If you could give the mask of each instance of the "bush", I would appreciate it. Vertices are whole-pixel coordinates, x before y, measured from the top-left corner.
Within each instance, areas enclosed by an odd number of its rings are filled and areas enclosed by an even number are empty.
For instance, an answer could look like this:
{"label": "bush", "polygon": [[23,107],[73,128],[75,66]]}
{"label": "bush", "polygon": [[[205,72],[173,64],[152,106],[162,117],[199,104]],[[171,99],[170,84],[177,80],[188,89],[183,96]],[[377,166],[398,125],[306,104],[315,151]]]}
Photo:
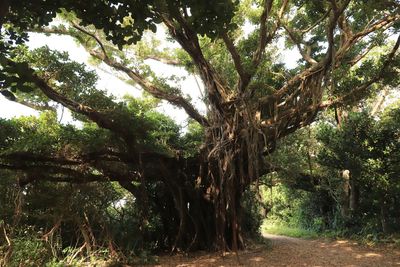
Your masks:
{"label": "bush", "polygon": [[12,254],[8,263],[7,262],[7,266],[14,267],[23,266],[30,267],[45,266],[46,263],[52,259],[52,255],[50,250],[44,241],[40,240],[33,236],[26,236],[24,237],[18,237],[13,239],[12,248]]}
{"label": "bush", "polygon": [[259,202],[256,197],[257,192],[251,188],[245,192],[242,199],[243,214],[242,215],[242,230],[244,234],[249,236],[254,237],[260,236],[260,227],[264,218],[261,214],[261,206]]}

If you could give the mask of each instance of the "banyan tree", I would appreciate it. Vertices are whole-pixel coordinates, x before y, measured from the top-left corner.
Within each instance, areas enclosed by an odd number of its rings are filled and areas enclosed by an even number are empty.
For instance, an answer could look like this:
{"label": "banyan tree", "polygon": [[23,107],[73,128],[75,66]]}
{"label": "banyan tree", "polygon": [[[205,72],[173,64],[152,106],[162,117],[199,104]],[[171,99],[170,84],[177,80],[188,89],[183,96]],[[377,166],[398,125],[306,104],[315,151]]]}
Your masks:
{"label": "banyan tree", "polygon": [[[70,110],[76,119],[89,123],[104,134],[90,145],[84,142],[83,128],[68,129],[69,137],[47,139],[45,131],[41,135],[50,142],[34,150],[15,144],[24,142],[20,129],[2,120],[0,158],[0,168],[16,172],[21,186],[40,180],[75,183],[115,181],[134,195],[144,229],[149,216],[159,215],[166,228],[162,241],[170,248],[195,249],[212,247],[221,250],[243,248],[241,225],[243,213],[241,201],[244,192],[262,176],[274,170],[265,157],[275,150],[277,140],[315,121],[320,111],[331,108],[337,111],[379,91],[381,87],[398,85],[400,6],[397,0],[365,1],[335,0],[312,1],[308,0],[248,0],[240,1],[218,0],[213,1],[183,0],[105,0],[83,1],[36,0],[31,1],[2,1],[1,7],[0,78],[1,93],[9,99],[42,111],[57,112],[55,105],[61,105]],[[164,121],[150,123],[135,100],[121,101],[96,88],[96,78],[83,65],[70,61],[67,55],[44,48],[31,52],[24,45],[30,32],[70,36],[86,49],[91,61],[155,98],[168,102],[187,114],[191,121],[198,124],[202,134],[190,153],[185,148],[154,134],[154,125],[163,125]],[[176,80],[159,76],[157,70],[148,66],[149,60],[184,69],[188,75],[193,75],[201,85],[206,112],[200,112],[187,96],[182,93]],[[295,66],[285,64],[293,54],[300,55]],[[158,41],[160,30],[166,34],[166,40]]]}

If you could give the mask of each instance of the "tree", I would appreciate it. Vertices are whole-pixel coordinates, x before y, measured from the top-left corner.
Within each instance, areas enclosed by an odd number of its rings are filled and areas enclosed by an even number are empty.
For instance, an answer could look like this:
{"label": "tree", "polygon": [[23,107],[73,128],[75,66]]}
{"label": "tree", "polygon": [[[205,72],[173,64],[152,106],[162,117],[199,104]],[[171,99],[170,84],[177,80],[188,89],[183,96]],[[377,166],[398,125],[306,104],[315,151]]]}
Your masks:
{"label": "tree", "polygon": [[[399,111],[397,103],[387,108],[378,118],[374,118],[367,112],[351,113],[339,129],[326,124],[321,127],[318,134],[318,138],[322,145],[318,158],[319,163],[329,169],[332,177],[327,177],[330,181],[331,186],[330,190],[335,194],[341,209],[351,209],[342,214],[348,222],[351,216],[353,225],[361,225],[365,227],[367,223],[376,221],[374,228],[388,234],[390,227],[397,231],[397,212],[395,208],[398,204],[397,196],[399,187],[397,169],[399,145],[398,138],[398,120],[397,115]],[[340,177],[332,175],[344,169],[348,170],[350,175],[350,187],[345,187],[347,198],[339,199],[343,194],[343,186],[346,182]],[[358,217],[362,219],[357,221]]]}
{"label": "tree", "polygon": [[[135,195],[142,208],[141,216],[146,223],[149,186],[157,184],[163,186],[163,199],[173,200],[175,210],[173,215],[165,208],[161,215],[168,222],[168,216],[175,218],[171,247],[196,248],[213,246],[221,250],[237,249],[243,246],[241,231],[241,197],[249,185],[271,170],[264,156],[273,151],[277,140],[314,121],[319,111],[352,103],[379,89],[382,84],[392,86],[398,85],[399,7],[397,0],[371,1],[332,0],[328,1],[237,1],[219,0],[210,5],[209,1],[170,0],[124,1],[107,1],[98,0],[89,2],[65,1],[22,1],[10,3],[4,19],[1,49],[7,53],[0,55],[2,95],[16,101],[24,91],[36,92],[55,102],[59,103],[110,133],[118,142],[117,148],[99,144],[97,150],[88,154],[83,150],[77,151],[73,158],[53,152],[46,155],[29,151],[22,153],[2,153],[3,168],[26,171],[29,178],[24,184],[35,179],[76,182],[85,182],[97,180],[115,180]],[[151,147],[146,137],[152,129],[140,116],[140,110],[133,110],[102,94],[97,95],[93,84],[85,84],[87,90],[80,93],[83,87],[74,87],[76,81],[83,82],[72,70],[35,66],[33,61],[19,58],[15,44],[25,41],[27,30],[71,35],[83,44],[93,58],[128,76],[130,80],[154,97],[166,100],[182,109],[203,128],[204,136],[196,154],[187,157],[177,151],[186,147],[175,147],[168,141],[169,153]],[[207,114],[203,115],[173,86],[146,68],[146,57],[185,67],[187,71],[200,77],[204,86]],[[181,46],[174,51],[162,51],[141,39],[147,30],[154,31],[163,24],[171,38]],[[285,41],[287,47],[297,49],[302,57],[295,69],[288,69],[277,59],[280,40]],[[69,24],[56,27],[45,27],[59,12]],[[39,162],[51,171],[32,175]],[[248,34],[244,34],[243,27],[249,23],[254,29]],[[380,50],[378,60],[372,60],[368,55]],[[71,63],[59,61],[62,67]],[[124,168],[112,168],[113,163]]]}

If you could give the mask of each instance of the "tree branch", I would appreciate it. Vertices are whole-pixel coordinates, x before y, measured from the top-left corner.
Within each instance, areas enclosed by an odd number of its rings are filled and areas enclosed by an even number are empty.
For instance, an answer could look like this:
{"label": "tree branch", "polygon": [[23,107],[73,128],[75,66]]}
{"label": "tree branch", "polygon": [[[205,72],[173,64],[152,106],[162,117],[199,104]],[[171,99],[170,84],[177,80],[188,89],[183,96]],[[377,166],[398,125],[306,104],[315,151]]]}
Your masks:
{"label": "tree branch", "polygon": [[372,43],[369,47],[364,50],[366,51],[364,51],[353,58],[347,62],[345,63],[348,64],[351,66],[354,66],[356,64],[361,60],[367,56],[370,51],[375,47],[377,46],[376,44]]}
{"label": "tree branch", "polygon": [[205,58],[202,52],[197,35],[188,25],[185,20],[180,14],[180,10],[175,10],[172,17],[166,14],[161,14],[164,23],[169,30],[171,35],[190,56],[195,64],[204,83],[208,99],[218,112],[222,114],[226,112],[223,107],[223,103],[230,100],[226,85],[222,81],[218,74],[211,65]]}
{"label": "tree branch", "polygon": [[306,32],[307,33],[313,29],[320,24],[323,20],[327,18],[331,10],[331,8],[329,8],[325,14],[320,18],[312,24],[312,25],[305,29],[300,30],[303,36]]}
{"label": "tree branch", "polygon": [[21,152],[16,152],[5,154],[0,154],[0,159],[8,161],[24,162],[28,161],[37,162],[42,162],[53,163],[71,165],[75,165],[82,164],[83,162],[79,160],[74,159],[70,159],[59,157],[52,157],[40,155],[28,152],[20,151]]}
{"label": "tree branch", "polygon": [[[50,174],[57,175],[64,175],[72,182],[75,178],[77,182],[79,182],[102,181],[100,180],[107,181],[106,177],[102,175],[97,175],[87,171],[82,170],[80,171],[66,167],[62,166],[46,165],[48,164],[40,165],[38,164],[34,165],[30,165],[19,163],[14,165],[10,164],[6,164],[0,163],[0,169],[3,169],[17,171],[22,171],[34,176],[34,180],[47,180],[43,178]],[[57,180],[59,178],[54,178]]]}
{"label": "tree branch", "polygon": [[329,21],[327,29],[327,33],[328,47],[325,59],[326,64],[330,64],[335,58],[336,51],[335,47],[334,38],[334,31],[335,29],[340,16],[341,16],[347,7],[350,1],[351,0],[345,0],[342,5],[343,6],[338,6],[338,3],[334,0],[329,0],[331,4],[331,14],[329,18]]}
{"label": "tree branch", "polygon": [[347,34],[348,36],[346,42],[343,43],[339,49],[336,54],[336,59],[334,60],[338,61],[342,59],[345,54],[354,44],[355,43],[369,34],[375,31],[382,29],[391,25],[395,22],[399,20],[400,20],[400,14],[395,14],[397,15],[389,15],[387,16],[383,19],[376,22],[369,27],[361,31],[354,34],[353,35],[351,31],[347,30]]}
{"label": "tree branch", "polygon": [[[304,60],[305,60],[310,64],[312,65],[317,64],[317,61],[310,56],[311,54],[311,48],[310,46],[305,44],[297,38],[296,37],[294,33],[287,25],[283,24],[283,28],[286,30],[291,41],[295,44],[297,48]],[[302,49],[301,44],[303,43],[306,49],[305,51]]]}
{"label": "tree branch", "polygon": [[[106,114],[99,112],[92,108],[88,106],[81,104],[70,99],[59,93],[49,85],[40,77],[36,74],[35,74],[33,69],[30,69],[30,73],[25,72],[17,74],[22,78],[35,84],[48,98],[58,103],[59,103],[73,111],[86,116],[89,119],[94,122],[99,126],[103,128],[107,129],[115,133],[119,136],[121,136],[128,145],[133,148],[135,141],[135,135],[138,133],[132,133],[131,130],[124,126],[117,123],[112,119],[107,118]],[[16,63],[8,59],[4,58],[7,61],[7,65],[11,66],[14,70],[19,68],[16,68]]]}
{"label": "tree branch", "polygon": [[91,51],[89,52],[92,56],[101,60],[109,66],[115,69],[123,72],[127,74],[131,79],[137,83],[146,91],[152,95],[157,98],[166,100],[176,106],[183,108],[189,116],[204,126],[208,126],[209,124],[206,118],[199,113],[193,106],[193,105],[180,95],[176,95],[167,93],[158,88],[148,81],[138,73],[109,58],[105,58],[101,55],[100,55],[95,51]]}
{"label": "tree branch", "polygon": [[277,20],[274,30],[272,31],[268,34],[268,32],[266,22],[271,12],[273,0],[264,0],[264,4],[263,11],[260,18],[260,35],[257,49],[253,57],[253,64],[256,68],[258,66],[261,60],[262,56],[263,53],[267,44],[271,41],[280,25],[283,15],[287,7],[289,0],[284,0],[278,13]]}
{"label": "tree branch", "polygon": [[245,88],[248,84],[251,76],[244,70],[239,53],[238,52],[235,47],[233,42],[229,37],[225,31],[223,34],[222,32],[222,38],[227,48],[231,55],[234,62],[235,68],[239,75],[239,81],[238,86],[239,92],[243,92]]}
{"label": "tree branch", "polygon": [[0,3],[0,29],[1,31],[2,27],[4,21],[4,17],[9,13],[9,6],[10,8],[9,0],[2,0]]}
{"label": "tree branch", "polygon": [[39,111],[51,111],[56,112],[56,110],[55,108],[50,106],[46,104],[47,105],[41,105],[32,103],[18,98],[12,99],[10,98],[6,98],[10,101],[15,102],[30,108]]}
{"label": "tree branch", "polygon": [[108,56],[104,46],[100,39],[96,36],[96,34],[91,33],[84,28],[80,26],[74,22],[71,21],[71,25],[72,24],[74,28],[91,37],[95,40],[100,47],[103,53],[104,58],[108,58]]}
{"label": "tree branch", "polygon": [[[92,153],[89,155],[82,155],[75,159],[71,159],[60,156],[53,156],[55,157],[23,151],[7,154],[0,155],[0,169],[4,169],[14,171],[21,171],[26,173],[25,179],[18,181],[22,186],[37,180],[42,180],[56,182],[85,183],[97,181],[103,182],[108,181],[115,181],[121,179],[121,176],[115,175],[108,175],[103,172],[103,167],[110,165],[106,163],[108,160],[98,156],[104,153]],[[92,171],[95,169],[102,174],[96,174]],[[111,162],[119,162],[119,159],[115,160]],[[127,175],[125,175],[126,179],[128,179]]]}
{"label": "tree branch", "polygon": [[387,68],[388,68],[396,53],[399,48],[400,44],[400,35],[399,35],[395,44],[390,53],[388,54],[387,59],[383,64],[381,69],[377,75],[361,85],[351,91],[345,95],[337,98],[335,100],[331,100],[325,101],[321,103],[320,108],[323,109],[333,106],[341,104],[345,102],[356,94],[365,90],[370,86],[375,83],[380,81],[384,75]]}
{"label": "tree branch", "polygon": [[387,16],[383,19],[376,22],[369,27],[364,29],[365,30],[355,33],[352,37],[352,42],[357,41],[358,39],[363,37],[375,31],[383,28],[388,25],[393,23],[394,22],[399,20],[400,18],[400,14],[397,14],[393,15],[389,15]]}
{"label": "tree branch", "polygon": [[[132,156],[116,152],[105,150],[76,156],[72,159],[57,155],[53,157],[51,156],[39,154],[23,151],[0,155],[0,169],[15,171],[21,171],[26,174],[25,179],[20,180],[20,185],[25,185],[36,180],[42,180],[56,182],[82,183],[95,182],[116,181],[126,183],[130,183],[136,179],[139,170],[145,171],[148,178],[152,178],[158,180],[166,177],[160,177],[161,170],[166,163],[168,166],[176,164],[177,159],[168,157],[162,154],[154,153],[140,153],[142,162],[132,161]],[[116,168],[114,164],[125,164],[126,168]],[[115,156],[115,158],[104,158],[104,155],[108,155]],[[96,170],[99,174],[92,171]]]}
{"label": "tree branch", "polygon": [[180,60],[174,59],[164,58],[157,55],[148,55],[144,57],[145,61],[147,59],[151,59],[168,65],[175,66],[182,66],[182,62],[178,61]]}
{"label": "tree branch", "polygon": [[260,18],[260,32],[258,46],[254,55],[253,60],[254,64],[258,66],[258,63],[261,59],[262,54],[266,44],[267,34],[267,29],[266,22],[269,16],[272,6],[273,0],[264,0],[263,3],[263,11]]}
{"label": "tree branch", "polygon": [[[92,34],[83,28],[73,23],[74,27],[86,34],[95,39],[98,44],[102,47],[102,54],[99,54],[97,51],[93,50],[88,51],[90,55],[102,61],[109,66],[115,69],[126,73],[129,77],[131,79],[137,83],[146,91],[156,98],[165,100],[178,107],[183,108],[188,115],[199,123],[204,126],[208,126],[209,124],[206,118],[199,113],[191,103],[180,95],[170,94],[163,91],[147,80],[139,74],[131,69],[130,69],[118,62],[108,57],[105,51],[104,46],[101,40],[96,36]],[[178,61],[167,60],[156,56],[148,56],[149,59],[152,59],[169,64],[175,65],[179,65]],[[44,28],[42,32],[51,33],[71,35],[68,31],[64,31],[57,29],[48,29]]]}

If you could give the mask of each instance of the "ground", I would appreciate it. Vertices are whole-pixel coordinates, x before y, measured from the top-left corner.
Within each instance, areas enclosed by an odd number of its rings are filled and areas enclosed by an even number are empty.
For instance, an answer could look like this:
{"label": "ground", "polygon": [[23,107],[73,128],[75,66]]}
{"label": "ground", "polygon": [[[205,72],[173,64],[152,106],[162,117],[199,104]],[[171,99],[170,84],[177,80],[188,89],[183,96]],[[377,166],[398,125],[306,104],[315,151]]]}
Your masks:
{"label": "ground", "polygon": [[239,264],[235,253],[229,253],[223,256],[221,254],[199,253],[187,256],[180,255],[170,256],[163,256],[159,258],[159,264],[153,266],[177,266],[181,267],[198,266],[266,266],[272,267],[277,266],[311,266],[315,267],[319,266],[362,267],[370,267],[377,266],[381,267],[400,266],[400,248],[389,245],[381,245],[372,247],[359,245],[355,241],[343,240],[331,240],[319,239],[309,240],[266,234],[265,237],[271,241],[271,246],[257,246],[245,251],[239,252]]}

